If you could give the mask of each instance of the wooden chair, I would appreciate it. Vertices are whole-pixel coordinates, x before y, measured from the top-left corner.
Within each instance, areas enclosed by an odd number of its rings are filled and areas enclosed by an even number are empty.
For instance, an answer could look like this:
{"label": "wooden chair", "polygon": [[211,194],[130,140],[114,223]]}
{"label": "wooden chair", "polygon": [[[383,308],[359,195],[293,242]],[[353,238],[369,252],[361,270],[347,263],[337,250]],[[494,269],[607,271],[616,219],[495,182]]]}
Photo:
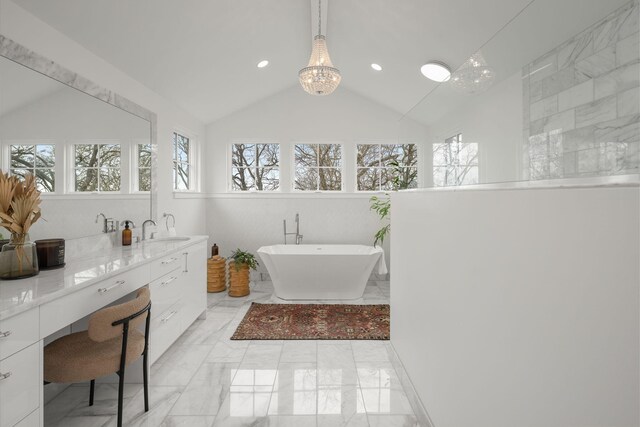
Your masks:
{"label": "wooden chair", "polygon": [[[90,317],[88,330],[71,334],[60,338],[44,347],[44,383],[73,383],[90,381],[89,407],[94,404],[95,379],[114,373],[118,374],[119,378],[117,426],[122,427],[123,397],[125,367],[143,356],[143,372],[145,413],[149,410],[148,393],[148,346],[150,326],[150,311],[151,305],[149,288],[145,287],[139,290],[135,299],[122,304],[105,308],[95,313]],[[144,335],[136,328],[146,321]]]}

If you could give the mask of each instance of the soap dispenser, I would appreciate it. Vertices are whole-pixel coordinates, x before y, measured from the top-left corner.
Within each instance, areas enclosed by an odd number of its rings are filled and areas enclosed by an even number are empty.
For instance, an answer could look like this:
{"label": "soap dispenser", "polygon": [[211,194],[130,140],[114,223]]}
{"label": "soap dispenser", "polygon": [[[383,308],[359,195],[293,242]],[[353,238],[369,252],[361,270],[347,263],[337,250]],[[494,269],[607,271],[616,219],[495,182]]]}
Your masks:
{"label": "soap dispenser", "polygon": [[129,220],[125,221],[125,227],[122,232],[122,245],[125,246],[130,246],[132,242],[132,231],[129,227]]}

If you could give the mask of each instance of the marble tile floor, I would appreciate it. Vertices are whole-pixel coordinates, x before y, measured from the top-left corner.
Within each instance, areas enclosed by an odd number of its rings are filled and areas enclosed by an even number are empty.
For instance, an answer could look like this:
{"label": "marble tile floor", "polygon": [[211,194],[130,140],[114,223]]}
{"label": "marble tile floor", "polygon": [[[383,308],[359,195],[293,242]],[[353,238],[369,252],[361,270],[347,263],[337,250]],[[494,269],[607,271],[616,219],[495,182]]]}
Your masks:
{"label": "marble tile floor", "polygon": [[[252,283],[252,293],[246,298],[231,298],[224,293],[208,295],[207,318],[195,322],[150,369],[150,411],[144,414],[142,384],[127,384],[125,393],[124,426],[140,426],[238,427],[243,426],[298,427],[369,426],[373,427],[418,426],[418,422],[392,360],[392,348],[388,341],[233,341],[229,339],[252,302],[286,303],[272,296],[273,290],[270,282]],[[94,407],[88,407],[88,384],[78,384],[69,387],[45,406],[45,426],[69,427],[115,426],[117,385],[97,384]],[[389,303],[389,282],[373,281],[368,284],[363,299],[343,303],[366,304]]]}

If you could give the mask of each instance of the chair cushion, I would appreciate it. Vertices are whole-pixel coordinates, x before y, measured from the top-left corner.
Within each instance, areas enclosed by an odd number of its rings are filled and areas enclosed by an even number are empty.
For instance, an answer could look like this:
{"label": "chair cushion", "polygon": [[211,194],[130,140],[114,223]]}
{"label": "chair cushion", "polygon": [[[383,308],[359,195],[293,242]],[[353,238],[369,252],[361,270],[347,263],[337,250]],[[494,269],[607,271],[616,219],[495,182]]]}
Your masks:
{"label": "chair cushion", "polygon": [[[89,336],[92,340],[100,342],[112,339],[122,335],[123,325],[112,326],[113,322],[126,318],[143,309],[150,301],[150,292],[148,287],[144,287],[138,290],[136,298],[124,303],[104,308],[91,315],[89,320],[88,331]],[[131,330],[144,322],[148,313],[144,314],[130,320],[129,326]]]}
{"label": "chair cushion", "polygon": [[[87,331],[82,331],[62,337],[47,345],[44,349],[44,380],[48,382],[65,383],[82,382],[97,378],[117,372],[120,366],[122,343],[122,336],[105,341],[99,342],[94,341],[89,338]],[[145,342],[144,335],[137,330],[130,330],[128,338],[126,364],[130,364],[141,356],[144,350]]]}

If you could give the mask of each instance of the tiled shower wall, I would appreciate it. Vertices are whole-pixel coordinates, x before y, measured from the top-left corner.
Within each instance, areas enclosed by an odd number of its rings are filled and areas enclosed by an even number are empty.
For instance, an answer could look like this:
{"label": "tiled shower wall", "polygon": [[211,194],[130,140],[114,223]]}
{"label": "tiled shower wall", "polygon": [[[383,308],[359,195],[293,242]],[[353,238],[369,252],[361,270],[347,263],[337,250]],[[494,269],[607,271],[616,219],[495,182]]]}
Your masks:
{"label": "tiled shower wall", "polygon": [[523,68],[524,120],[523,179],[533,180],[568,177],[638,173],[640,164],[639,152],[640,138],[640,48],[638,0],[635,0]]}

